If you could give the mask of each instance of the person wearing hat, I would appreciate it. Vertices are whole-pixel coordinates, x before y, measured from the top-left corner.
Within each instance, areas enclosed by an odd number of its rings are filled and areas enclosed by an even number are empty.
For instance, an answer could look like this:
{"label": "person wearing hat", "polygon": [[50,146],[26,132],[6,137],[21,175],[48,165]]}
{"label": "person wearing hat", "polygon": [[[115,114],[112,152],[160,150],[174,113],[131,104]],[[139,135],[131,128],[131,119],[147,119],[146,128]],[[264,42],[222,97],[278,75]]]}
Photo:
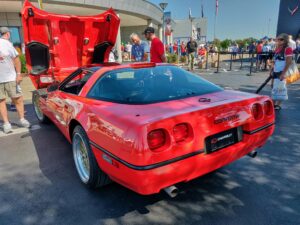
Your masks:
{"label": "person wearing hat", "polygon": [[[293,50],[289,45],[289,35],[284,33],[281,34],[277,36],[276,42],[277,46],[273,60],[274,60],[273,67],[271,71],[272,75],[272,83],[271,85],[273,89],[274,79],[278,79],[281,81],[285,80],[285,75],[287,72],[289,68],[292,63],[293,57]],[[281,109],[281,101],[279,101],[274,99],[274,107],[277,111]]]}
{"label": "person wearing hat", "polygon": [[0,43],[0,114],[4,122],[3,127],[4,133],[12,133],[12,127],[9,121],[8,116],[6,104],[6,96],[11,98],[15,105],[20,119],[18,125],[26,128],[30,127],[30,123],[24,118],[24,104],[21,90],[18,87],[18,86],[22,80],[21,71],[21,64],[18,53],[10,41],[10,30],[6,27],[0,27],[0,36],[1,34]]}
{"label": "person wearing hat", "polygon": [[145,38],[149,41],[151,41],[150,54],[150,62],[158,63],[162,63],[166,62],[166,59],[164,46],[162,42],[159,38],[156,37],[154,28],[152,27],[147,27],[144,32]]}

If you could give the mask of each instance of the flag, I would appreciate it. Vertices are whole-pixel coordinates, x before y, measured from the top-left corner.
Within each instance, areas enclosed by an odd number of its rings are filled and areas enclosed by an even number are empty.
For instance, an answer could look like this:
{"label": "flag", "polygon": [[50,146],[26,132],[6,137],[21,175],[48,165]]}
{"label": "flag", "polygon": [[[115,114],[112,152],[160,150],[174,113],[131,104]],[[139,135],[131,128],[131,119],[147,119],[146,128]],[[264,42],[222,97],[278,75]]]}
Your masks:
{"label": "flag", "polygon": [[204,13],[203,2],[201,6],[202,12],[202,19],[204,17]]}
{"label": "flag", "polygon": [[170,36],[172,32],[171,21],[171,12],[165,12],[164,14],[165,22],[164,20],[165,28],[165,36]]}
{"label": "flag", "polygon": [[189,19],[193,18],[192,17],[192,12],[190,7],[189,9]]}
{"label": "flag", "polygon": [[220,1],[216,0],[216,15],[218,15],[218,12],[219,2]]}

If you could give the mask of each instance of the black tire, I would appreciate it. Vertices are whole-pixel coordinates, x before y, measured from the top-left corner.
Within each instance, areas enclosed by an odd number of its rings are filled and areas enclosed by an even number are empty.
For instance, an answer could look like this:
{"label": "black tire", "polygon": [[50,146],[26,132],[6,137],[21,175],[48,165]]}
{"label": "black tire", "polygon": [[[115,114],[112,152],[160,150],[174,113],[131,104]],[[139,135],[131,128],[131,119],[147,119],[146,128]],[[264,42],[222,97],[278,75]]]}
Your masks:
{"label": "black tire", "polygon": [[[88,187],[93,189],[101,187],[110,183],[111,183],[111,181],[107,174],[106,174],[100,169],[98,165],[95,157],[93,153],[86,133],[82,127],[78,125],[75,128],[72,135],[72,146],[74,163],[79,177],[82,182],[83,183]],[[85,166],[85,168],[88,172],[88,176],[83,176],[79,165],[77,164],[80,164],[80,159],[77,158],[80,153],[78,153],[78,147],[79,143],[77,142],[78,140],[82,141],[86,150],[88,162],[85,162],[89,165],[88,170]]]}
{"label": "black tire", "polygon": [[40,108],[39,101],[40,96],[38,92],[36,91],[34,91],[32,95],[32,101],[34,109],[35,114],[37,118],[39,121],[40,122],[46,124],[50,123],[50,121],[48,117],[42,113],[42,112]]}

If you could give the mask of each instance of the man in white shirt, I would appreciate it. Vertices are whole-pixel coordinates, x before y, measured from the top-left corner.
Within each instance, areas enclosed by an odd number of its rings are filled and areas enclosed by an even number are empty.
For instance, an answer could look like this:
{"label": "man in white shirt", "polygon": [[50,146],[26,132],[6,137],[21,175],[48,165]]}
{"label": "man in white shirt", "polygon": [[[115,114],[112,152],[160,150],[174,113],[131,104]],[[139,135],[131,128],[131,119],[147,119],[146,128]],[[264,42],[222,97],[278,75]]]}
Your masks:
{"label": "man in white shirt", "polygon": [[30,123],[24,118],[24,104],[21,89],[20,91],[19,85],[22,80],[21,71],[21,63],[17,52],[10,41],[10,30],[6,27],[0,27],[0,34],[1,35],[0,42],[0,114],[4,122],[3,129],[4,133],[12,133],[12,127],[9,121],[8,116],[6,104],[6,97],[10,97],[15,105],[20,119],[18,125],[24,127],[30,127]]}
{"label": "man in white shirt", "polygon": [[129,56],[129,59],[131,59],[131,56],[132,46],[130,42],[128,42],[125,47],[125,51],[128,52]]}
{"label": "man in white shirt", "polygon": [[269,46],[271,47],[271,51],[274,52],[276,48],[276,43],[273,38],[270,38],[269,41]]}

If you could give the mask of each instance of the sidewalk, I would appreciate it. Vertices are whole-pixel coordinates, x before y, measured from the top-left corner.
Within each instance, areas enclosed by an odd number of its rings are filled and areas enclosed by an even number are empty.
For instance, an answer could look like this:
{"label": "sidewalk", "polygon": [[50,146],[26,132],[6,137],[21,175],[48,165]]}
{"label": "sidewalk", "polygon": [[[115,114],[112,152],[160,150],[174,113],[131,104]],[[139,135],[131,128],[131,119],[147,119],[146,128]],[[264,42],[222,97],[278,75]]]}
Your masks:
{"label": "sidewalk", "polygon": [[36,90],[35,89],[35,88],[32,83],[29,77],[24,77],[22,83],[21,82],[21,86],[23,93],[23,95],[25,103],[31,103],[32,97],[32,91]]}

